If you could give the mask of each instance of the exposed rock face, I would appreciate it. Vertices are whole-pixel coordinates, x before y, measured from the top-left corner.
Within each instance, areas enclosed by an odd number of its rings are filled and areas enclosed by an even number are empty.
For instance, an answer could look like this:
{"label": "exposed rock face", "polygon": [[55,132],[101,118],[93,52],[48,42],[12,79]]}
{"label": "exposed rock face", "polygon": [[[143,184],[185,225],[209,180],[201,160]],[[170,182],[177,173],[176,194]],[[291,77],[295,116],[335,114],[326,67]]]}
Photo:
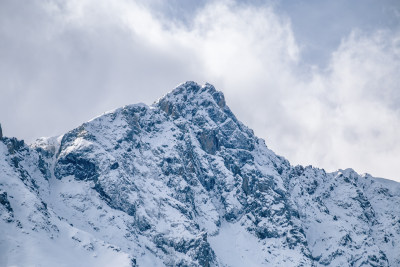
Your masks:
{"label": "exposed rock face", "polygon": [[349,169],[331,173],[313,167],[291,166],[288,161],[269,150],[262,139],[257,138],[252,131],[238,121],[226,104],[223,94],[209,84],[200,86],[192,81],[181,85],[151,106],[142,104],[126,106],[98,117],[59,137],[41,139],[29,146],[15,139],[4,138],[0,143],[0,265],[32,265],[54,266],[65,260],[69,266],[317,266],[400,266],[400,187],[398,183],[365,175],[361,176]]}
{"label": "exposed rock face", "polygon": [[1,124],[0,125],[0,138],[1,140],[3,136]]}

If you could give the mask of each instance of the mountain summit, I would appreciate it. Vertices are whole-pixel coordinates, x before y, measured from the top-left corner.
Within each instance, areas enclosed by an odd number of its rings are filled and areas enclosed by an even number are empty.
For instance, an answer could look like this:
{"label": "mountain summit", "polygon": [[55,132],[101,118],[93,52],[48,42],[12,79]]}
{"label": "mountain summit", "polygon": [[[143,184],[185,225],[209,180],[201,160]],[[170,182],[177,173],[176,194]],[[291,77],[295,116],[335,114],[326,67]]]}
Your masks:
{"label": "mountain summit", "polygon": [[58,137],[42,138],[30,146],[16,139],[4,137],[0,140],[0,266],[340,266],[400,266],[400,183],[358,174],[350,169],[327,173],[322,169],[291,165],[287,160],[268,149],[263,140],[255,136],[254,132],[238,121],[225,102],[224,95],[209,84],[201,86],[193,82],[185,82],[150,106],[143,104],[129,105],[104,114]]}

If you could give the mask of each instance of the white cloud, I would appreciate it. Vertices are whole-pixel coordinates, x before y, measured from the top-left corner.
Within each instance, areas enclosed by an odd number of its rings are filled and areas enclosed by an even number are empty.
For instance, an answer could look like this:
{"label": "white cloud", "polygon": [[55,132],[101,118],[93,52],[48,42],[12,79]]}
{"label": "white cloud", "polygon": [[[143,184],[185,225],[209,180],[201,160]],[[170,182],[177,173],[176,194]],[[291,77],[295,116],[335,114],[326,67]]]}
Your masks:
{"label": "white cloud", "polygon": [[27,138],[64,132],[85,120],[113,107],[141,101],[151,102],[179,83],[188,80],[212,83],[225,93],[228,103],[239,118],[256,131],[276,152],[285,156],[294,163],[309,164],[330,169],[353,167],[358,171],[399,180],[400,167],[396,162],[400,157],[400,80],[400,33],[392,31],[381,31],[366,33],[353,31],[332,54],[328,68],[323,69],[303,63],[300,46],[295,40],[290,20],[270,7],[257,7],[226,1],[210,3],[195,12],[188,25],[161,17],[140,2],[129,1],[89,0],[61,2],[54,0],[43,5],[39,2],[30,2],[30,6],[15,15],[11,10],[18,7],[11,1],[3,2],[4,11],[0,15],[0,45],[3,51],[0,66],[0,84],[4,98],[0,99],[1,114],[15,114],[1,117],[5,131]]}
{"label": "white cloud", "polygon": [[[358,32],[353,32],[348,38],[344,39],[338,50],[333,53],[329,69],[324,72],[316,72],[310,83],[303,84],[306,94],[285,101],[288,109],[292,108],[297,111],[292,115],[299,121],[303,121],[301,128],[307,141],[297,155],[298,161],[316,162],[320,165],[332,169],[339,167],[352,167],[361,172],[370,172],[374,174],[400,180],[399,172],[400,168],[396,162],[400,157],[400,97],[400,74],[399,33],[381,31],[366,35]],[[309,147],[309,153],[302,153]],[[307,140],[307,136],[316,136]]]}

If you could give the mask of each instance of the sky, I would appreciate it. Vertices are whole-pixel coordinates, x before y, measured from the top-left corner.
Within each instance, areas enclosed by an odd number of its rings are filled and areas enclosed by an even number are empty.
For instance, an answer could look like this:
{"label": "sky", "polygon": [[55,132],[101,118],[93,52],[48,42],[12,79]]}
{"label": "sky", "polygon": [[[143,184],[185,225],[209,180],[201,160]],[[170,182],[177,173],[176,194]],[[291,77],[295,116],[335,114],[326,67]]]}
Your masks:
{"label": "sky", "polygon": [[311,165],[333,171],[350,167],[358,172],[400,181],[400,0],[341,0],[333,1],[245,0],[241,1],[227,0],[216,1],[200,0],[72,0],[68,1],[56,0],[0,0],[0,121],[5,136],[13,136],[31,143],[38,137],[60,135],[104,112],[124,105],[142,102],[150,104],[182,82],[192,80],[202,84],[208,82],[224,93],[229,106],[240,120],[255,131],[256,135],[265,139],[269,148],[288,159],[293,164]]}

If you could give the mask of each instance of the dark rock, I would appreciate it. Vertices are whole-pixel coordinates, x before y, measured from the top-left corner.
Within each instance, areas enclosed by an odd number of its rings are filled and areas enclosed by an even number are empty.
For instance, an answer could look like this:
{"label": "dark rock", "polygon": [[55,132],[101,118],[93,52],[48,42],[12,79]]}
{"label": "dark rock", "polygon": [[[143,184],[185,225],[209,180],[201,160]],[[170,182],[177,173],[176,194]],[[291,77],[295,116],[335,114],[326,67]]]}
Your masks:
{"label": "dark rock", "polygon": [[90,160],[80,154],[73,153],[69,153],[64,157],[59,159],[56,166],[55,171],[55,176],[59,179],[69,175],[74,175],[76,179],[81,180],[95,180],[98,176],[96,165]]}
{"label": "dark rock", "polygon": [[18,139],[14,137],[12,138],[3,138],[4,142],[7,146],[8,151],[10,154],[14,154],[19,151],[23,150],[25,148],[27,149],[23,140],[18,140]]}
{"label": "dark rock", "polygon": [[0,195],[0,204],[4,206],[8,212],[12,213],[13,211],[13,210],[8,199],[7,194],[6,192],[1,192]]}
{"label": "dark rock", "polygon": [[219,148],[219,142],[215,132],[213,131],[205,130],[198,135],[198,139],[200,143],[203,150],[210,154],[214,155]]}
{"label": "dark rock", "polygon": [[110,166],[111,171],[112,170],[114,170],[118,168],[119,166],[118,162],[116,162],[114,163]]}

